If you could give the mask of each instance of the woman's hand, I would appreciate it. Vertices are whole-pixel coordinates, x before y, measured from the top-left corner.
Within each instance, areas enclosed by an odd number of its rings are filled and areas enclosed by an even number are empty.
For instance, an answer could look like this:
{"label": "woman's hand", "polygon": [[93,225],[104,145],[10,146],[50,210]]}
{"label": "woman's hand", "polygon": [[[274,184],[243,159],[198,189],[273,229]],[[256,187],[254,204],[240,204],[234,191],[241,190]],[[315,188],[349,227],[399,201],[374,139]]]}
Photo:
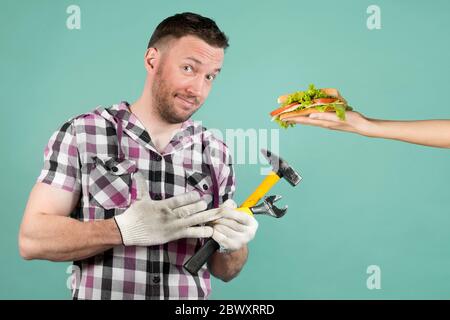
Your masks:
{"label": "woman's hand", "polygon": [[334,130],[344,131],[356,133],[363,135],[370,136],[374,126],[370,119],[366,118],[361,114],[357,112],[351,111],[346,111],[346,120],[340,120],[334,112],[313,113],[308,116],[303,116],[291,117],[285,120],[287,123],[291,123],[307,125],[320,127],[329,129]]}

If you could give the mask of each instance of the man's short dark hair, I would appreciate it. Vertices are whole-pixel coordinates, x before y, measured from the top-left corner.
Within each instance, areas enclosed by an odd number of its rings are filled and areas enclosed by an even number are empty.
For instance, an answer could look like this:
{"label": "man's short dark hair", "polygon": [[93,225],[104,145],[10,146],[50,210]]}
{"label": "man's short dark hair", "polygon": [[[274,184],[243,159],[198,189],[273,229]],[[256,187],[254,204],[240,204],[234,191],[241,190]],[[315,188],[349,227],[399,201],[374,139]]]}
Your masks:
{"label": "man's short dark hair", "polygon": [[179,13],[165,19],[158,25],[150,39],[147,48],[155,47],[160,42],[173,38],[178,39],[182,37],[190,35],[198,37],[210,45],[216,47],[225,49],[229,46],[228,41],[228,37],[221,31],[213,20],[191,12],[186,12],[182,13]]}

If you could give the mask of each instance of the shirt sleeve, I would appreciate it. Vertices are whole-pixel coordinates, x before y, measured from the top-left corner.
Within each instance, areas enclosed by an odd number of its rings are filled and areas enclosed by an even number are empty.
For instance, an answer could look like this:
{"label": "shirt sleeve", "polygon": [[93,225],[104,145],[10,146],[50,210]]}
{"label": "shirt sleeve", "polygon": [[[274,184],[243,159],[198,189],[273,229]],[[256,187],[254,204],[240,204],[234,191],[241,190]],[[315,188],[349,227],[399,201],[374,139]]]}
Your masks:
{"label": "shirt sleeve", "polygon": [[36,182],[42,182],[65,190],[71,192],[80,192],[81,188],[81,181],[80,162],[75,132],[73,122],[74,120],[64,123],[60,129],[53,133],[44,151],[44,166]]}

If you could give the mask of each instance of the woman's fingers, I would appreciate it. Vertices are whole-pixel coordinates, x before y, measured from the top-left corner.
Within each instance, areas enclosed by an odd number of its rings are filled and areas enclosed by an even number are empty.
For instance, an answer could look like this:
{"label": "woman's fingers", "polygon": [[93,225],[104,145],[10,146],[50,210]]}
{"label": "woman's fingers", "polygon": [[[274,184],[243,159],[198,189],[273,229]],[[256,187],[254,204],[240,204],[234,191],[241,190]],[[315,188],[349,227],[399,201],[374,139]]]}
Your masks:
{"label": "woman's fingers", "polygon": [[287,119],[286,120],[287,123],[291,123],[307,125],[316,126],[331,129],[335,129],[339,124],[334,121],[322,120],[312,119],[307,117],[301,116],[297,116],[299,117],[294,117]]}

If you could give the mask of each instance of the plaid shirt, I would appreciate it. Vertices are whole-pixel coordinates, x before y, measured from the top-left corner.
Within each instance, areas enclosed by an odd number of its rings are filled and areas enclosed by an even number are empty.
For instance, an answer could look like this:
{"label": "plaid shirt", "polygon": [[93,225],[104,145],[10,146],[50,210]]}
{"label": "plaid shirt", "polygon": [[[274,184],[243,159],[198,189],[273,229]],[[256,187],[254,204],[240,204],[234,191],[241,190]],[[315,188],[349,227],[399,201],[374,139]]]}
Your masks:
{"label": "plaid shirt", "polygon": [[[199,191],[210,209],[232,197],[235,189],[235,182],[230,153],[226,145],[199,124],[189,120],[185,122],[161,154],[157,151],[144,127],[129,109],[129,104],[125,101],[108,108],[99,107],[92,112],[78,116],[68,121],[52,135],[44,153],[44,167],[37,180],[72,192],[80,192],[80,201],[70,216],[84,222],[111,218],[124,212],[136,198],[134,172],[139,171],[147,178],[151,198],[155,200],[165,199],[193,190]],[[206,299],[211,291],[210,274],[205,265],[195,277],[183,269],[183,264],[203,245],[204,239],[181,239],[176,241],[150,247],[128,246],[118,246],[90,258],[74,262],[79,273],[72,289],[74,299]]]}

